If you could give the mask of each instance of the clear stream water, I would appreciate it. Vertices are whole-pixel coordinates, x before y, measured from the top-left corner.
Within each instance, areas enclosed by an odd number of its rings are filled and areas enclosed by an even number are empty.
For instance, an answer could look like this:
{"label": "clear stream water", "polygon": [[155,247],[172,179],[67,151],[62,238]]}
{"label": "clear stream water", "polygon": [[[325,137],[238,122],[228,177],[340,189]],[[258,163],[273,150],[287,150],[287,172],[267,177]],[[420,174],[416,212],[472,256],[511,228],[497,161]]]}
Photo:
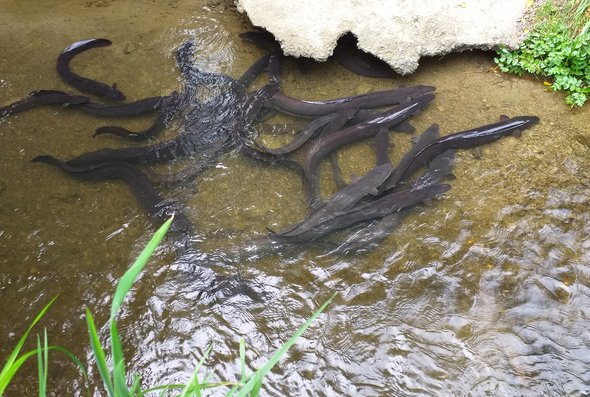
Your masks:
{"label": "clear stream water", "polygon": [[[278,396],[373,396],[590,395],[590,108],[569,110],[560,94],[547,92],[540,81],[503,75],[496,70],[490,53],[468,52],[424,61],[416,75],[388,80],[359,77],[332,62],[285,65],[283,91],[293,96],[308,99],[329,99],[402,85],[425,84],[437,86],[436,102],[412,121],[420,132],[435,121],[446,134],[497,121],[500,115],[539,115],[542,122],[522,135],[458,153],[452,189],[430,206],[417,206],[397,229],[375,249],[357,254],[331,255],[314,246],[225,264],[222,259],[202,269],[202,256],[176,261],[173,237],[164,244],[141,277],[119,320],[130,368],[142,374],[145,386],[188,380],[198,356],[213,342],[215,351],[205,365],[215,379],[238,379],[238,341],[245,338],[251,368],[260,366],[329,295],[338,290],[337,298],[266,380],[263,394]],[[45,153],[66,159],[93,149],[129,146],[115,137],[90,137],[97,126],[118,123],[55,107],[34,110],[0,121],[0,359],[4,360],[41,307],[56,295],[60,297],[37,329],[47,326],[51,343],[69,348],[86,362],[89,353],[83,308],[90,307],[101,325],[106,321],[115,284],[157,227],[144,214],[125,185],[117,182],[85,183],[70,178],[50,167],[29,160]],[[207,70],[238,76],[260,55],[260,50],[240,40],[237,33],[251,28],[227,1],[160,1],[84,0],[34,1],[0,0],[0,104],[9,103],[38,88],[70,90],[55,74],[55,59],[62,49],[78,39],[108,37],[115,44],[79,55],[71,65],[80,74],[119,85],[130,100],[169,93],[181,86],[172,51],[188,37],[198,39],[197,63]],[[239,244],[301,219],[307,213],[300,180],[293,172],[254,163],[239,154],[229,154],[194,182],[169,194],[187,201],[187,213],[196,225],[198,248],[207,253]],[[227,276],[238,274],[254,283],[262,298],[256,301],[245,295],[208,298],[201,293],[213,272]],[[85,389],[75,368],[64,358],[51,354],[51,395],[85,395]],[[370,144],[362,143],[341,151],[339,156],[347,178],[367,172],[375,159]],[[25,365],[6,395],[34,395],[37,386],[35,365]],[[393,156],[398,159],[411,146],[411,135],[395,134]],[[127,128],[141,129],[151,123],[149,117],[123,121]],[[102,394],[95,368],[90,394]],[[324,196],[334,190],[324,170]],[[163,138],[175,136],[178,126],[167,130]],[[175,165],[156,168],[164,174]],[[290,129],[293,118],[282,121]]]}

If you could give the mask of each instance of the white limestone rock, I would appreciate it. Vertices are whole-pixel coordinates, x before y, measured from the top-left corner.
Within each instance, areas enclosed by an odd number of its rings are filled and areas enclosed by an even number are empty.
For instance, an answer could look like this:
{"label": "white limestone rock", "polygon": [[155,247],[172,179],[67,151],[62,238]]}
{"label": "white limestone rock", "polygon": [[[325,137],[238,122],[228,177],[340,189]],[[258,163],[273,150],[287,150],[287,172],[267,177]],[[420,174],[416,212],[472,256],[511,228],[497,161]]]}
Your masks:
{"label": "white limestone rock", "polygon": [[287,55],[308,57],[325,61],[331,54],[339,37],[350,31],[358,38],[358,47],[388,62],[397,73],[404,74],[414,72],[421,56],[437,55],[471,48],[490,49],[502,44],[513,48],[524,39],[522,18],[526,10],[528,0],[425,0],[419,1],[401,0],[235,0],[239,10],[246,13],[255,26],[263,27],[274,35]]}

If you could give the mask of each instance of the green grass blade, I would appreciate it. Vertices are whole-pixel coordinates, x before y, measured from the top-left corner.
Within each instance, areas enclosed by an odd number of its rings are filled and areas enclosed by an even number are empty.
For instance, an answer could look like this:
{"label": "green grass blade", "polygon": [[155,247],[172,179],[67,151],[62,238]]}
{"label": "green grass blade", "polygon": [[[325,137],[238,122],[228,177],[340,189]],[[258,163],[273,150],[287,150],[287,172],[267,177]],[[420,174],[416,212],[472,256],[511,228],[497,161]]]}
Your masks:
{"label": "green grass blade", "polygon": [[210,344],[205,351],[202,357],[199,361],[193,373],[191,380],[186,385],[182,391],[179,397],[190,397],[190,393],[192,392],[194,396],[199,397],[201,396],[201,386],[198,377],[198,372],[206,359],[207,359],[214,345]]}
{"label": "green grass blade", "polygon": [[53,350],[58,351],[64,354],[77,365],[84,378],[84,379],[87,384],[89,380],[88,377],[85,367],[77,357],[67,349],[60,346],[49,346],[49,350]]}
{"label": "green grass blade", "polygon": [[113,381],[115,392],[116,397],[129,397],[129,390],[127,386],[126,376],[125,375],[124,362],[120,362],[114,365],[113,372]]}
{"label": "green grass blade", "polygon": [[43,316],[57,298],[59,296],[55,296],[37,315],[26,331],[20,339],[15,348],[12,352],[7,361],[0,372],[0,396],[2,396],[6,388],[20,366],[13,368],[22,347],[31,330],[34,326]]}
{"label": "green grass blade", "polygon": [[126,272],[118,283],[111,307],[111,320],[114,319],[125,297],[132,286],[135,280],[147,263],[150,257],[165,236],[173,220],[173,215],[159,228],[131,267]]}
{"label": "green grass blade", "polygon": [[37,355],[38,369],[39,391],[39,397],[43,397],[43,392],[42,394],[43,386],[43,380],[44,382],[43,375],[44,374],[43,365],[42,352],[40,338],[38,334],[37,335]]}
{"label": "green grass blade", "polygon": [[[19,357],[8,369],[6,372],[6,378],[11,380],[16,373],[20,368],[25,361],[31,357],[36,355],[37,353],[37,349],[28,352]],[[0,390],[0,396],[2,396],[4,391],[3,389],[1,392]],[[7,383],[5,387],[9,384]]]}
{"label": "green grass blade", "polygon": [[237,383],[233,385],[233,386],[226,395],[226,397],[232,397],[242,385],[242,383]]}
{"label": "green grass blade", "polygon": [[42,352],[40,338],[38,334],[37,335],[37,355],[38,369],[39,391],[39,397],[43,396],[42,392],[43,386],[43,376],[44,372],[43,367]]}
{"label": "green grass blade", "polygon": [[93,318],[90,311],[86,308],[87,325],[89,333],[92,350],[101,377],[108,395],[111,397],[115,397],[114,388],[110,377],[110,373],[108,368],[104,351],[101,345]]}
{"label": "green grass blade", "polygon": [[239,345],[240,363],[240,372],[241,374],[239,382],[234,385],[227,394],[226,397],[230,397],[234,395],[236,391],[246,383],[247,379],[246,371],[245,344],[245,340],[242,338]]}
{"label": "green grass blade", "polygon": [[[172,387],[166,386],[165,386],[160,390],[162,390],[159,396],[160,397],[164,397],[168,391],[172,389]],[[145,392],[148,393],[150,391],[152,391],[152,389],[149,389]],[[182,387],[183,385],[179,386]]]}
{"label": "green grass blade", "polygon": [[48,341],[47,330],[48,329],[44,328],[44,378],[44,392],[42,397],[46,395],[47,382],[48,376],[48,351],[49,353],[48,345]]}
{"label": "green grass blade", "polygon": [[44,383],[46,383],[46,378],[44,378],[44,372],[45,374],[44,367],[43,357],[40,338],[37,333],[37,351],[38,373],[38,378],[39,384],[38,393],[39,397],[45,397],[46,395],[45,391],[47,387],[44,387]]}
{"label": "green grass blade", "polygon": [[239,349],[240,357],[240,370],[241,374],[240,383],[244,383],[246,378],[246,368],[245,347],[245,342],[243,338],[240,341]]}
{"label": "green grass blade", "polygon": [[[34,349],[24,354],[17,359],[13,364],[8,372],[9,377],[12,378],[16,372],[17,372],[27,359],[38,354],[39,349]],[[67,355],[77,364],[81,371],[86,381],[88,381],[87,375],[83,365],[73,354],[66,349],[62,347],[58,346],[48,346],[48,350],[53,350],[61,352]],[[0,396],[2,396],[1,392]]]}
{"label": "green grass blade", "polygon": [[113,299],[111,307],[110,328],[111,348],[114,366],[113,367],[113,384],[117,397],[126,397],[130,395],[130,391],[127,385],[125,363],[122,346],[116,325],[116,316],[126,296],[132,287],[139,274],[144,268],[155,250],[165,236],[174,218],[170,217],[157,231],[132,265],[125,273],[120,280],[117,286]]}
{"label": "green grass blade", "polygon": [[[143,391],[146,394],[157,391],[162,391],[161,396],[167,391],[173,390],[175,389],[179,389],[183,390],[186,386],[186,384],[167,384],[165,385],[161,385],[152,387]],[[235,382],[230,382],[224,381],[212,383],[207,383],[203,381],[200,383],[200,387],[202,390],[222,387],[235,385]]]}
{"label": "green grass blade", "polygon": [[254,392],[262,379],[272,368],[311,324],[331,302],[335,298],[336,294],[335,292],[321,307],[316,310],[313,314],[294,334],[288,341],[275,352],[268,362],[255,372],[254,376],[251,376],[247,382],[237,395],[239,397],[246,397],[250,392]]}
{"label": "green grass blade", "polygon": [[44,328],[44,342],[42,347],[39,335],[37,333],[37,350],[38,370],[39,390],[38,388],[39,397],[46,397],[48,372],[48,343],[47,330],[48,329]]}
{"label": "green grass blade", "polygon": [[134,377],[134,381],[131,388],[129,392],[130,395],[136,397],[140,397],[144,396],[144,394],[141,389],[141,378],[138,374],[134,374],[133,379]]}
{"label": "green grass blade", "polygon": [[125,397],[129,396],[129,391],[127,385],[125,363],[121,344],[115,320],[111,318],[111,325],[110,334],[113,362],[113,382],[115,389],[116,397]]}
{"label": "green grass blade", "polygon": [[259,393],[262,386],[262,381],[263,375],[259,372],[257,372],[254,377],[253,387],[249,394],[250,396],[251,397],[257,397]]}
{"label": "green grass blade", "polygon": [[167,384],[163,385],[160,385],[152,387],[149,388],[144,391],[145,394],[157,391],[160,391],[165,392],[171,390],[178,389],[182,389],[187,385],[183,384]]}

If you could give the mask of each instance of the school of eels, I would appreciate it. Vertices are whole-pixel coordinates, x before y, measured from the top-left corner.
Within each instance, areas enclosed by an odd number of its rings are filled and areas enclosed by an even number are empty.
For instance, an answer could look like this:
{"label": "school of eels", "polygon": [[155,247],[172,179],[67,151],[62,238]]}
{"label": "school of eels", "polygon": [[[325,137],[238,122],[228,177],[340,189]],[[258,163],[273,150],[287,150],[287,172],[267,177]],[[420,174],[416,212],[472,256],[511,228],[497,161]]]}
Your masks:
{"label": "school of eels", "polygon": [[[186,41],[176,50],[176,60],[184,81],[182,91],[124,103],[125,95],[118,88],[74,73],[69,65],[75,55],[92,48],[111,45],[108,39],[90,39],[73,43],[59,55],[56,69],[62,80],[83,94],[74,94],[52,90],[33,91],[26,98],[0,108],[0,118],[40,106],[59,105],[100,117],[133,117],[150,113],[155,115],[154,124],[142,131],[132,131],[116,126],[100,127],[94,135],[112,134],[131,141],[148,143],[121,149],[106,148],[82,154],[69,160],[61,160],[49,155],[36,156],[32,161],[55,166],[71,177],[88,181],[120,180],[128,184],[137,200],[149,215],[162,220],[175,212],[175,230],[184,235],[193,234],[193,226],[180,204],[164,198],[158,187],[195,178],[229,151],[238,151],[256,161],[293,170],[300,175],[309,206],[309,216],[295,224],[270,233],[265,238],[269,244],[299,244],[324,239],[340,231],[349,232],[337,245],[339,251],[346,252],[365,248],[382,240],[412,206],[431,201],[449,190],[455,150],[482,145],[525,130],[540,121],[536,116],[505,117],[499,121],[461,132],[440,136],[438,126],[433,124],[415,139],[413,146],[397,164],[392,163],[389,152],[392,131],[412,132],[414,128],[407,121],[422,111],[434,100],[434,86],[403,87],[325,101],[309,101],[290,97],[281,90],[280,68],[284,58],[278,46],[266,35],[257,31],[242,34],[242,39],[254,43],[266,52],[239,78],[201,70],[193,64],[194,41]],[[348,185],[343,181],[336,154],[343,147],[368,138],[375,141],[376,160],[374,168]],[[266,147],[257,138],[255,127],[275,112],[310,120],[287,144],[277,148]],[[367,76],[382,77],[384,72],[372,62],[361,63],[344,48],[334,53],[342,65]],[[160,176],[148,172],[144,165],[172,161],[187,157],[191,165],[174,175]],[[320,163],[330,161],[338,191],[327,199],[321,197],[319,179]],[[159,142],[156,135],[176,119],[182,120],[180,132],[174,139]],[[267,83],[256,89],[251,87],[259,75],[268,75]],[[88,95],[108,99],[108,103],[94,102]]]}

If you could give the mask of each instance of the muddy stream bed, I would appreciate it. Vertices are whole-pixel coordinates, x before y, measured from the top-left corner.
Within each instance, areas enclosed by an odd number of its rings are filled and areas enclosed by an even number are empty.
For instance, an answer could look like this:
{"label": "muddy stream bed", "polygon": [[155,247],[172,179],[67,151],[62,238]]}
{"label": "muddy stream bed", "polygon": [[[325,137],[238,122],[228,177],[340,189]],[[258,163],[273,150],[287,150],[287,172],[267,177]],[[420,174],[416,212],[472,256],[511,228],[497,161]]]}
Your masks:
{"label": "muddy stream bed", "polygon": [[[286,63],[281,88],[291,96],[307,99],[328,99],[405,85],[424,84],[437,86],[435,101],[411,122],[421,131],[437,122],[443,135],[498,121],[499,116],[538,115],[542,121],[519,137],[508,137],[485,147],[457,152],[452,188],[430,206],[416,206],[398,227],[374,249],[352,254],[330,254],[318,245],[230,262],[203,254],[176,261],[174,238],[169,238],[143,273],[119,320],[130,368],[142,374],[145,386],[188,381],[197,360],[211,342],[215,351],[205,365],[215,379],[232,380],[239,378],[238,343],[244,337],[251,367],[259,367],[327,297],[338,290],[338,297],[265,381],[263,395],[292,396],[590,395],[590,109],[569,110],[560,94],[546,92],[541,82],[499,74],[489,53],[469,52],[424,61],[417,74],[404,78],[374,79],[358,76],[334,63]],[[47,327],[51,343],[69,348],[86,363],[90,354],[83,308],[90,307],[100,325],[106,321],[115,284],[146,243],[157,225],[142,212],[127,186],[118,182],[85,183],[68,177],[54,168],[29,161],[42,153],[68,159],[92,149],[130,146],[116,137],[91,137],[96,127],[117,122],[132,130],[150,125],[150,116],[125,121],[100,119],[65,108],[47,106],[0,120],[0,356],[2,364],[37,312],[56,294],[60,296],[37,330]],[[131,99],[168,94],[182,85],[172,52],[187,38],[197,39],[196,63],[206,70],[238,76],[262,54],[255,46],[242,42],[237,34],[252,27],[226,3],[181,0],[159,1],[85,0],[51,1],[0,1],[0,104],[9,103],[38,88],[70,90],[55,73],[55,58],[67,45],[84,38],[108,37],[114,45],[81,53],[71,64],[78,73],[117,85]],[[229,153],[196,180],[171,194],[186,201],[186,213],[196,226],[195,247],[205,254],[236,246],[302,219],[307,211],[299,176],[291,171],[253,162],[239,153]],[[84,395],[86,390],[75,368],[61,356],[50,355],[51,395]],[[367,142],[342,149],[339,156],[347,180],[367,172],[374,164],[374,150]],[[212,273],[249,279],[258,295],[205,294]],[[37,390],[36,366],[32,363],[24,366],[6,395],[33,395]],[[394,134],[393,161],[410,149],[412,134]],[[327,168],[322,169],[324,196],[334,191]],[[92,369],[91,395],[102,394],[96,370]],[[277,133],[264,136],[270,145],[286,138]],[[166,130],[162,139],[177,135],[178,125]],[[294,119],[277,120],[288,130]],[[176,165],[155,168],[164,174]]]}

